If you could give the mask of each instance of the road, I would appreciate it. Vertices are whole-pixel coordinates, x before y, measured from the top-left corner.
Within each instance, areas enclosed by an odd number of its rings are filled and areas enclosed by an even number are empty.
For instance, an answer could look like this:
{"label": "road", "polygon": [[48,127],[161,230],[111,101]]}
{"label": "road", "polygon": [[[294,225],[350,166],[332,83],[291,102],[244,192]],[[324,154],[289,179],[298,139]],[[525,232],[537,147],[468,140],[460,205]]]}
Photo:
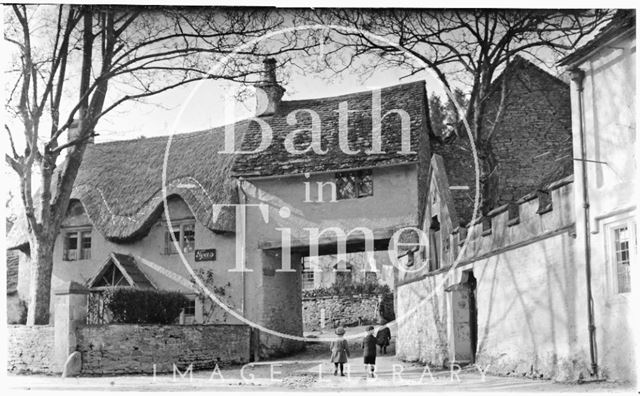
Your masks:
{"label": "road", "polygon": [[325,343],[309,344],[305,352],[285,359],[255,363],[244,368],[240,366],[224,367],[214,370],[176,373],[172,374],[120,376],[116,377],[84,377],[63,379],[58,377],[38,375],[9,375],[6,384],[10,389],[32,390],[149,391],[248,391],[366,391],[477,392],[634,392],[632,386],[605,382],[578,384],[555,383],[551,381],[484,375],[476,367],[448,370],[430,370],[423,365],[399,361],[393,355],[377,356],[377,378],[366,378],[360,350],[355,347],[350,362],[349,373],[346,377],[333,376],[333,366],[328,362],[329,352]]}

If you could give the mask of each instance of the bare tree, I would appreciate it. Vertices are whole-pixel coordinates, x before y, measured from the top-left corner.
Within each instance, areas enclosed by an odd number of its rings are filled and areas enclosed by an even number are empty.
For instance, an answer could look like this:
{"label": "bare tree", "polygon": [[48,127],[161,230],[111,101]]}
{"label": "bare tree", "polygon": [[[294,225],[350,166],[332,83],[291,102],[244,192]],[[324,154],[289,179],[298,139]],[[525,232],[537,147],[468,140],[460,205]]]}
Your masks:
{"label": "bare tree", "polygon": [[[256,56],[286,54],[298,44],[282,37],[268,50],[260,43],[249,45],[213,74],[207,72],[215,59],[234,52],[243,45],[283,24],[281,16],[261,10],[233,10],[212,8],[188,9],[98,6],[39,6],[13,5],[5,15],[5,40],[13,44],[16,51],[12,57],[14,68],[7,73],[11,86],[6,109],[19,120],[24,138],[24,149],[5,123],[11,144],[11,154],[6,154],[6,161],[19,177],[21,198],[28,227],[28,239],[31,261],[30,291],[27,324],[48,324],[54,244],[68,206],[73,186],[87,146],[99,121],[124,101],[139,100],[203,78],[246,82],[252,74]],[[76,132],[67,136],[65,132],[72,129]],[[32,191],[35,180],[38,192]]]}
{"label": "bare tree", "polygon": [[533,57],[558,54],[574,48],[613,16],[611,11],[588,10],[398,10],[367,11],[343,9],[339,10],[321,10],[299,12],[299,18],[305,22],[347,26],[350,30],[334,29],[321,40],[332,43],[332,49],[325,50],[324,66],[334,71],[352,65],[368,70],[384,67],[400,67],[408,69],[408,76],[418,73],[427,67],[432,69],[451,97],[457,84],[467,92],[468,101],[466,109],[461,109],[471,129],[481,164],[481,209],[484,214],[497,204],[497,161],[492,148],[492,137],[501,114],[508,83],[502,78],[501,99],[496,111],[488,111],[488,99],[494,79],[517,54]]}

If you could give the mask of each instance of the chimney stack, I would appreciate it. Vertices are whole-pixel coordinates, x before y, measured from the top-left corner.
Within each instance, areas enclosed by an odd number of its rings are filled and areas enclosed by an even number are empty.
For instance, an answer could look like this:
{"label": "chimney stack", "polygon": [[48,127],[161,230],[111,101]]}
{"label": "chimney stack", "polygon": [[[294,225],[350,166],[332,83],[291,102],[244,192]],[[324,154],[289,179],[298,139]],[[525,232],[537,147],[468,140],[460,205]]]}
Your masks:
{"label": "chimney stack", "polygon": [[285,89],[277,83],[276,76],[276,60],[273,58],[267,58],[263,61],[264,67],[261,77],[260,82],[255,85],[256,89],[256,113],[260,116],[266,116],[273,115],[277,111],[284,93]]}

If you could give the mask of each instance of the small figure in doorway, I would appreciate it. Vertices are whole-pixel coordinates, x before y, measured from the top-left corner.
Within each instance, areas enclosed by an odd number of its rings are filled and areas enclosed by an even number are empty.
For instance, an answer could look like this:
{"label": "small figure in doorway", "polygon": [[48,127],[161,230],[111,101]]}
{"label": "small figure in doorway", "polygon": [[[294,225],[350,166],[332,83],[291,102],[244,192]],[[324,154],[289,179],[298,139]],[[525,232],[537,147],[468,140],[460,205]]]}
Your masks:
{"label": "small figure in doorway", "polygon": [[345,329],[340,326],[335,331],[336,335],[338,336],[338,340],[333,340],[330,345],[331,353],[331,362],[335,364],[334,376],[338,374],[338,368],[340,371],[340,375],[345,377],[344,370],[344,364],[347,362],[350,355],[348,343],[343,337],[345,333]]}
{"label": "small figure in doorway", "polygon": [[380,351],[382,354],[386,354],[387,348],[390,344],[391,334],[390,329],[386,325],[386,320],[381,320],[382,327],[378,329],[376,336],[377,343],[380,347]]}
{"label": "small figure in doorway", "polygon": [[375,378],[376,351],[376,338],[373,334],[374,330],[374,326],[369,326],[367,329],[367,334],[363,341],[363,347],[364,351],[363,355],[364,359],[365,370],[371,378]]}

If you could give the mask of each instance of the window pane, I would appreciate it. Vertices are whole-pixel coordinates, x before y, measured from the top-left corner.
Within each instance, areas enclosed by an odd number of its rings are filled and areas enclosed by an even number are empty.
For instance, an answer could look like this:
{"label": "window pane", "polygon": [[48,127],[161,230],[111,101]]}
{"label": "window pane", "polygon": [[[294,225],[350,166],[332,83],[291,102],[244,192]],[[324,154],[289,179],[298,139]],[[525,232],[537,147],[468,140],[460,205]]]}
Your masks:
{"label": "window pane", "polygon": [[186,224],[182,226],[183,233],[183,237],[182,244],[183,252],[192,252],[195,247],[195,224]]}
{"label": "window pane", "polygon": [[80,250],[81,259],[90,259],[91,257],[91,231],[81,232],[81,252]]}
{"label": "window pane", "polygon": [[366,171],[361,171],[359,175],[359,189],[358,196],[360,197],[373,196],[373,181],[371,169]]}
{"label": "window pane", "polygon": [[617,275],[618,293],[625,293],[630,292],[630,263],[629,240],[629,234],[628,227],[624,226],[614,230],[614,241],[615,261]]}
{"label": "window pane", "polygon": [[336,174],[336,179],[337,199],[349,199],[357,197],[356,179],[356,175],[352,172],[345,172]]}
{"label": "window pane", "polygon": [[[171,232],[167,230],[165,234],[165,254],[177,254],[177,251],[175,247],[174,240],[171,235],[173,234]],[[173,235],[176,241],[180,242],[180,233],[179,228],[178,230],[174,230]]]}
{"label": "window pane", "polygon": [[67,235],[67,248],[73,250],[73,249],[77,249],[78,242],[78,238],[77,233],[70,233],[68,234]]}

